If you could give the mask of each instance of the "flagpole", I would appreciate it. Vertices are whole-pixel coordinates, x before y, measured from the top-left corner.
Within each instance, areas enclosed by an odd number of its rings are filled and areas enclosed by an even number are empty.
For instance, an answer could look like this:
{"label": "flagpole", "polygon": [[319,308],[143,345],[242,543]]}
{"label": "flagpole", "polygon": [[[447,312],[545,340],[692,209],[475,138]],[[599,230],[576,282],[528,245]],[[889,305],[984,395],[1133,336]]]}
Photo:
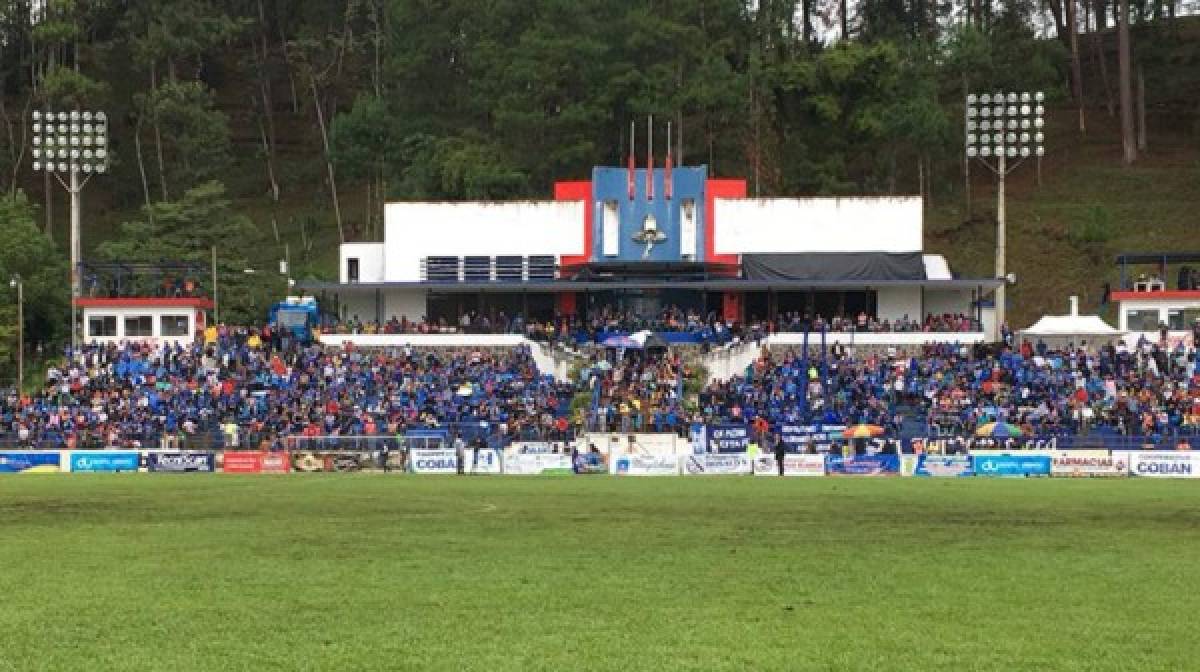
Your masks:
{"label": "flagpole", "polygon": [[631,128],[630,137],[627,180],[628,182],[628,196],[630,201],[634,200],[636,188],[635,183],[635,157],[636,139],[635,135],[636,129],[636,122],[631,120],[630,124]]}
{"label": "flagpole", "polygon": [[667,149],[666,153],[664,179],[664,198],[669,201],[672,197],[673,186],[672,183],[672,174],[671,129],[671,122],[667,122],[667,140],[666,145]]}
{"label": "flagpole", "polygon": [[652,201],[654,197],[653,176],[653,171],[654,167],[653,160],[653,118],[651,114],[647,119],[648,149],[646,183],[646,190],[647,200]]}

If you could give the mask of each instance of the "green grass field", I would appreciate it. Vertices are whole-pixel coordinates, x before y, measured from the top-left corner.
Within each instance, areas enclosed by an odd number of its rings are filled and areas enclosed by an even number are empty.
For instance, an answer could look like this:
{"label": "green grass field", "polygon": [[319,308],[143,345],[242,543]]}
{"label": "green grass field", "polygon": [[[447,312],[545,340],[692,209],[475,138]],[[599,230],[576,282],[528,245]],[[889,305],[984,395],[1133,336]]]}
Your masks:
{"label": "green grass field", "polygon": [[475,478],[351,475],[265,477],[157,475],[6,476],[0,480],[0,670],[43,670],[1193,670],[1200,669],[1197,578],[1200,555],[1200,483],[1167,481],[874,480],[711,478]]}

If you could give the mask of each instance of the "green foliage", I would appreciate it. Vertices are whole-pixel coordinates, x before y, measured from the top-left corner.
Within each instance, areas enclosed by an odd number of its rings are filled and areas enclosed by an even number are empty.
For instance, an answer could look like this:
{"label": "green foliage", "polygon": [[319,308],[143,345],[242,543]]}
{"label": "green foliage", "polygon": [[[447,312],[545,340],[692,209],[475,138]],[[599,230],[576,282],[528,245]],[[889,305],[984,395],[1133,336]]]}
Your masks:
{"label": "green foliage", "polygon": [[143,209],[142,217],[122,224],[118,236],[100,246],[97,252],[105,259],[116,262],[192,262],[208,266],[214,246],[217,250],[221,319],[234,324],[255,324],[263,320],[270,301],[285,291],[275,268],[254,268],[246,255],[262,243],[261,233],[247,217],[235,213],[221,183],[209,182],[189,190],[177,201],[160,202]]}
{"label": "green foliage", "polygon": [[1096,204],[1087,208],[1082,217],[1078,218],[1071,222],[1068,233],[1068,238],[1073,245],[1101,246],[1108,243],[1115,237],[1116,229],[1114,219],[1110,210],[1103,205]]}
{"label": "green foliage", "polygon": [[0,352],[0,360],[10,372],[13,347],[16,293],[9,288],[9,280],[18,274],[23,281],[25,303],[24,310],[26,347],[33,343],[54,344],[68,332],[70,306],[69,279],[69,265],[62,253],[39,229],[35,222],[35,210],[22,191],[12,195],[0,194],[0,240],[5,241],[0,247],[0,287],[5,296],[4,302],[6,312],[0,315]]}
{"label": "green foliage", "polygon": [[226,115],[216,108],[212,92],[199,82],[166,82],[148,94],[135,96],[135,101],[149,123],[157,123],[164,139],[164,153],[166,157],[166,178],[169,185],[186,188],[223,175],[230,162],[230,141]]}
{"label": "green foliage", "polygon": [[95,103],[106,95],[108,88],[106,84],[95,80],[70,68],[58,66],[50,69],[44,74],[42,84],[43,88],[42,93],[45,102],[52,107],[63,108],[84,107]]}

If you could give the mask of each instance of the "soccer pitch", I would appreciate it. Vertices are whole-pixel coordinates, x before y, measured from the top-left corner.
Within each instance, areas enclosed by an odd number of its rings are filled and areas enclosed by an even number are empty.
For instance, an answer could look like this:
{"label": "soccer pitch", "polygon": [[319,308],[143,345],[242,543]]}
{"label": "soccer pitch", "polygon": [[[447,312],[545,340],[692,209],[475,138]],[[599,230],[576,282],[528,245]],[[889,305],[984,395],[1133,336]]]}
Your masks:
{"label": "soccer pitch", "polygon": [[1180,481],[674,478],[470,478],[345,474],[261,476],[147,475],[6,476],[0,480],[0,670],[1052,670],[1200,670],[1195,620],[1200,604],[1195,581],[1200,553],[1200,487]]}

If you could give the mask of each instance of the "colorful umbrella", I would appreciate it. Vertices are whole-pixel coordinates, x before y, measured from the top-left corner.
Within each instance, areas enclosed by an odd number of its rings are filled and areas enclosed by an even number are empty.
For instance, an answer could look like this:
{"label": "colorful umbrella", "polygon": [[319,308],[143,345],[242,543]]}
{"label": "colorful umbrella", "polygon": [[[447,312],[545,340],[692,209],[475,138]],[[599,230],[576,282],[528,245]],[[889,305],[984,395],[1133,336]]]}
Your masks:
{"label": "colorful umbrella", "polygon": [[974,434],[978,437],[988,437],[1001,438],[1018,437],[1023,436],[1024,432],[1017,426],[1003,422],[990,422],[979,426]]}
{"label": "colorful umbrella", "polygon": [[846,439],[861,439],[877,437],[885,433],[885,429],[877,425],[869,424],[859,424],[848,427],[842,431],[842,437]]}

